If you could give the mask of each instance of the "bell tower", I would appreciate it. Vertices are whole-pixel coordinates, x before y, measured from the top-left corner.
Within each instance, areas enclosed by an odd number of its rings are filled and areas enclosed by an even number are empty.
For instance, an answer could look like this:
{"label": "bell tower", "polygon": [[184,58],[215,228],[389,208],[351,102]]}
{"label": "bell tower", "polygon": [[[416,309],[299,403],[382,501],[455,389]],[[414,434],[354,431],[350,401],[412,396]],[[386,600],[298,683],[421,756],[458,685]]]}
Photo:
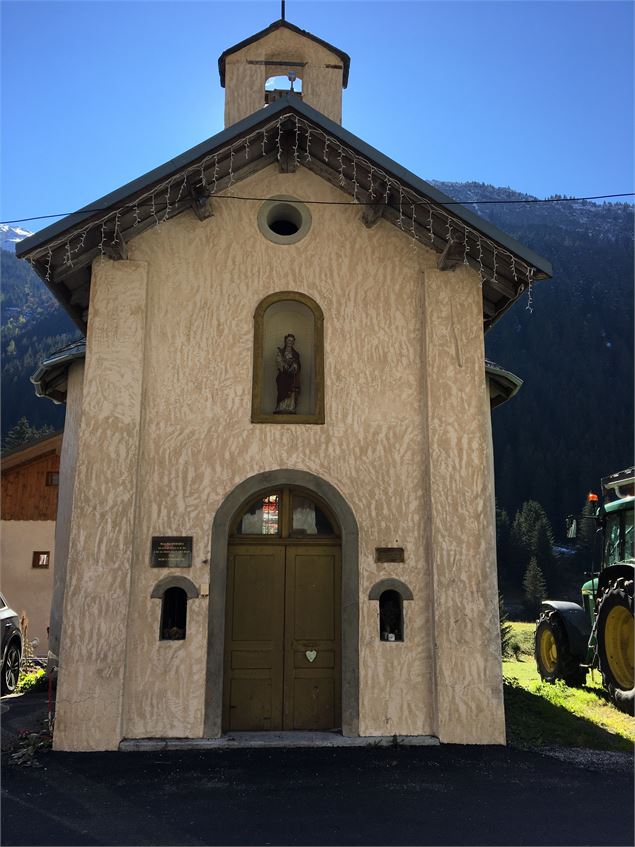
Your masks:
{"label": "bell tower", "polygon": [[[335,122],[341,123],[342,109],[342,90],[347,87],[350,62],[350,58],[346,53],[281,18],[261,31],[224,51],[219,58],[220,85],[225,88],[225,127],[229,126],[246,117],[281,96],[300,97],[308,104]],[[286,85],[269,90],[265,88],[267,81],[279,77],[285,78]]]}

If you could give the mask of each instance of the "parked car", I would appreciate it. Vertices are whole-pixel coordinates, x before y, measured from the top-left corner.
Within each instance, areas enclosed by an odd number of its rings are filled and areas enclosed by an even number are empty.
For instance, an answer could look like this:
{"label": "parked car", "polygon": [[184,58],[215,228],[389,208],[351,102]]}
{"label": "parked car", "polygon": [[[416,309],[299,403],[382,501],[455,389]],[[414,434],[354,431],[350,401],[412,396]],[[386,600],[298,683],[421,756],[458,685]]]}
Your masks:
{"label": "parked car", "polygon": [[2,694],[12,693],[16,689],[19,677],[22,652],[22,637],[19,622],[19,616],[14,610],[10,608],[4,596],[0,593],[0,615],[2,660],[1,677],[1,688]]}

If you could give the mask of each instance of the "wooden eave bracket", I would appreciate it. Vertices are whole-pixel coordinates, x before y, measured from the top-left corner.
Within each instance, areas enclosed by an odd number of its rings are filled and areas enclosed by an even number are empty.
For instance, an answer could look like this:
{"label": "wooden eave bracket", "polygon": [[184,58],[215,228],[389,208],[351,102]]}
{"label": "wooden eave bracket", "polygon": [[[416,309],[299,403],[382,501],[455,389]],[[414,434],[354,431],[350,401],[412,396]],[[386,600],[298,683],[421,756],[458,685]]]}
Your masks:
{"label": "wooden eave bracket", "polygon": [[118,231],[115,238],[115,233],[114,226],[110,225],[104,229],[103,254],[108,258],[115,261],[126,260],[128,257],[127,246],[123,236],[121,230]]}
{"label": "wooden eave bracket", "polygon": [[280,172],[285,173],[295,173],[297,169],[297,162],[294,148],[296,141],[296,134],[289,130],[287,130],[281,133],[280,142],[280,151],[279,162]]}
{"label": "wooden eave bracket", "polygon": [[441,271],[452,270],[464,263],[465,245],[461,241],[450,239],[447,243],[441,255],[437,261],[437,268]]}
{"label": "wooden eave bracket", "polygon": [[382,200],[376,203],[370,203],[365,206],[362,213],[362,221],[365,227],[370,229],[374,227],[383,215],[386,205]]}
{"label": "wooden eave bracket", "polygon": [[192,208],[200,222],[214,216],[214,211],[211,197],[208,189],[200,186],[196,186],[188,180],[188,191]]}

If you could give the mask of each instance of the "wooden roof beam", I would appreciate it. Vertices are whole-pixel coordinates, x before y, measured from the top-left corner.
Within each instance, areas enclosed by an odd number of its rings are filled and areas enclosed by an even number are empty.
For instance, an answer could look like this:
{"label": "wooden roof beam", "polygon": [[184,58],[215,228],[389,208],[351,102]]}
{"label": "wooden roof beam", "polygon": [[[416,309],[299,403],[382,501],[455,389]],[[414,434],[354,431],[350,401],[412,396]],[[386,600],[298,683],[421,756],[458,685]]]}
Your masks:
{"label": "wooden roof beam", "polygon": [[486,318],[492,318],[496,314],[497,310],[497,306],[489,300],[483,295],[483,313]]}
{"label": "wooden roof beam", "polygon": [[295,148],[296,140],[296,133],[290,130],[286,130],[281,133],[280,140],[280,150],[279,165],[281,173],[295,173],[298,165]]}
{"label": "wooden roof beam", "polygon": [[437,268],[441,271],[453,270],[458,266],[464,264],[465,246],[464,242],[457,239],[450,239],[447,243],[441,255],[437,261]]}
{"label": "wooden roof beam", "polygon": [[103,254],[108,258],[114,261],[127,260],[128,256],[127,245],[123,235],[120,229],[115,233],[114,224],[110,224],[105,227],[103,245]]}
{"label": "wooden roof beam", "polygon": [[369,229],[373,228],[383,216],[385,208],[385,204],[383,201],[374,203],[369,199],[362,212],[362,221],[365,227]]}
{"label": "wooden roof beam", "polygon": [[[494,290],[503,295],[510,300],[515,300],[518,295],[518,290],[514,288],[511,284],[499,276],[498,275],[495,281],[492,276],[488,275],[486,281]],[[489,273],[489,269],[486,269]]]}
{"label": "wooden roof beam", "polygon": [[199,221],[203,221],[213,216],[214,212],[213,204],[210,195],[210,190],[194,184],[190,178],[187,184],[191,207]]}

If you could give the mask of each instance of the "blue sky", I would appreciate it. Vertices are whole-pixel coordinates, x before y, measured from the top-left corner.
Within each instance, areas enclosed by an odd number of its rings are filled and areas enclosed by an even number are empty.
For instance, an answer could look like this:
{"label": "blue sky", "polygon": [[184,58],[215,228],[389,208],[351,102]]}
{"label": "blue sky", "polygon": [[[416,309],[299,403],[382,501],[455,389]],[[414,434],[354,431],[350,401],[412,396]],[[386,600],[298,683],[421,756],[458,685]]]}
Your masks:
{"label": "blue sky", "polygon": [[[633,4],[629,2],[542,2],[462,0],[438,2],[352,2],[287,0],[287,19],[351,54],[350,82],[344,94],[344,126],[425,179],[487,182],[544,197],[556,193],[582,196],[633,191]],[[128,1],[39,2],[2,0],[2,189],[1,220],[74,210],[158,165],[223,129],[223,91],[218,83],[217,58],[223,50],[268,25],[280,16],[280,2]],[[35,231],[51,221],[25,223]]]}

